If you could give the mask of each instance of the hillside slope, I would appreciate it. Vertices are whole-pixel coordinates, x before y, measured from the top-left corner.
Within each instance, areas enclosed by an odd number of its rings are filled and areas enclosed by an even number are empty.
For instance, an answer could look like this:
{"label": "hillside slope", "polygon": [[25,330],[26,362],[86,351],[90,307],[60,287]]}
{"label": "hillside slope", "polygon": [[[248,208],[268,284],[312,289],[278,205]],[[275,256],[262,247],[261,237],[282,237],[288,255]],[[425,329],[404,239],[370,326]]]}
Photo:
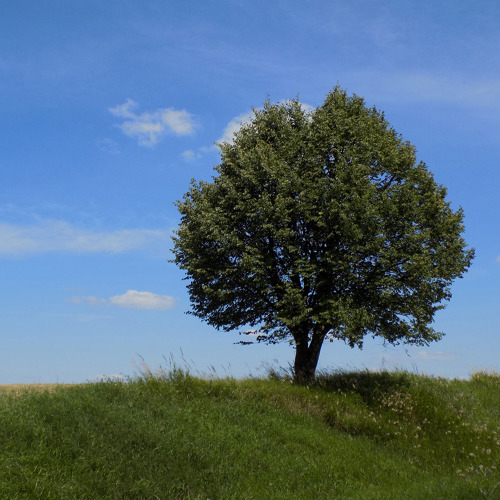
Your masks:
{"label": "hillside slope", "polygon": [[496,374],[476,374],[468,381],[436,379],[403,373],[371,372],[340,373],[320,376],[313,387],[296,386],[286,378],[233,380],[229,379],[201,380],[176,369],[154,377],[150,373],[129,382],[102,382],[42,391],[5,391],[0,394],[0,498],[102,499],[113,498],[208,499],[341,499],[500,498],[499,458],[500,444],[500,377]]}

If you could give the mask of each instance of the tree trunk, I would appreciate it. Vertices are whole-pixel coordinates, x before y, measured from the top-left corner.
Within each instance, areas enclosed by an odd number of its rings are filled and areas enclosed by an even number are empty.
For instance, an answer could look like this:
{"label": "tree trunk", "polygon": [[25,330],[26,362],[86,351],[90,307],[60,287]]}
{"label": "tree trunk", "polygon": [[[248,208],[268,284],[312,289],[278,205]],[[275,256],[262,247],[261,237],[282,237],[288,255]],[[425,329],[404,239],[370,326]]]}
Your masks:
{"label": "tree trunk", "polygon": [[318,362],[321,349],[325,334],[321,333],[314,333],[310,342],[308,342],[308,334],[302,335],[298,339],[296,336],[295,344],[296,350],[294,368],[294,381],[297,382],[306,384],[314,381],[316,369]]}

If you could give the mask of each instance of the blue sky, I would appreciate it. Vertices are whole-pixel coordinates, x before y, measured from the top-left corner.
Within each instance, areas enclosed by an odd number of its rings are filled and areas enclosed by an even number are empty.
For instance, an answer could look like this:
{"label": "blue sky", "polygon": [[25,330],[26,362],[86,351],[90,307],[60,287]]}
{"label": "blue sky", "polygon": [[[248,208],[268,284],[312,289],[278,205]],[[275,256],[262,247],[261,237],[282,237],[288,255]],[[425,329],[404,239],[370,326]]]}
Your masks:
{"label": "blue sky", "polygon": [[221,333],[188,315],[189,301],[183,276],[170,260],[171,235],[179,220],[174,203],[188,189],[190,178],[209,180],[220,157],[213,143],[229,135],[238,122],[268,97],[272,102],[299,96],[302,102],[317,107],[336,83],[384,111],[393,128],[413,144],[438,181],[447,187],[452,206],[465,209],[466,241],[476,249],[476,258],[467,276],[454,284],[452,301],[436,317],[434,327],[446,333],[445,339],[426,348],[386,347],[378,341],[368,341],[363,351],[350,349],[339,342],[324,345],[320,361],[321,368],[402,368],[445,377],[466,377],[476,369],[500,369],[500,164],[500,4],[497,0],[259,1],[57,0],[20,0],[3,5],[0,17],[0,129],[3,138],[0,159],[0,383],[79,382],[102,376],[132,374],[141,356],[154,368],[172,355],[180,364],[184,358],[201,373],[213,365],[219,374],[259,375],[264,364],[287,366],[295,354],[290,346],[238,346],[238,333]]}

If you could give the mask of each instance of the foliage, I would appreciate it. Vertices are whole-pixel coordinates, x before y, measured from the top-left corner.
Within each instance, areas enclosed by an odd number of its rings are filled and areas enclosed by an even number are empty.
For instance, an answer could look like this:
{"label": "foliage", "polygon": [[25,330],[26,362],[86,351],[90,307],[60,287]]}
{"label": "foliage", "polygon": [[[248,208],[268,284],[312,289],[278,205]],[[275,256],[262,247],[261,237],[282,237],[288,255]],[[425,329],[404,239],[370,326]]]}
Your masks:
{"label": "foliage", "polygon": [[12,499],[31,498],[75,499],[110,498],[209,499],[250,499],[357,498],[361,499],[440,498],[498,498],[500,482],[497,468],[500,455],[498,399],[500,395],[499,374],[479,374],[468,381],[435,379],[403,373],[369,372],[319,374],[315,383],[307,387],[290,383],[290,379],[202,380],[177,371],[125,382],[104,382],[59,389],[52,392],[19,392],[0,394],[0,497]]}
{"label": "foliage", "polygon": [[257,327],[257,340],[272,343],[289,339],[296,347],[295,372],[307,379],[313,378],[322,344],[325,339],[343,339],[352,347],[361,347],[366,334],[378,336],[390,343],[426,344],[443,336],[429,326],[435,314],[451,296],[450,284],[467,270],[473,257],[461,235],[463,215],[461,208],[454,212],[446,198],[446,189],[436,182],[424,163],[416,161],[416,150],[390,127],[382,113],[366,107],[362,98],[348,95],[337,86],[327,97],[323,105],[311,112],[306,112],[297,99],[279,104],[265,103],[263,110],[255,110],[253,119],[235,134],[233,143],[220,144],[222,161],[216,168],[218,175],[210,182],[194,183],[178,206],[182,218],[174,242],[175,262],[186,272],[193,313],[215,327],[230,330],[243,327]]}

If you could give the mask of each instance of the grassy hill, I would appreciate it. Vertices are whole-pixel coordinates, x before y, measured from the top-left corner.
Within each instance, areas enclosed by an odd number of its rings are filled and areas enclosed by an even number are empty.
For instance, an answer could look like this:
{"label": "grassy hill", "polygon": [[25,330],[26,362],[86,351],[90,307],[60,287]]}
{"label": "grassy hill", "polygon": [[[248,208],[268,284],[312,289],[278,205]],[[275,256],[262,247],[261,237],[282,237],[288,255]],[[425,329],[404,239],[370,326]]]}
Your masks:
{"label": "grassy hill", "polygon": [[430,378],[406,373],[370,372],[322,374],[314,385],[307,387],[292,384],[286,377],[237,380],[229,379],[201,380],[177,369],[155,376],[148,372],[133,381],[121,382],[112,381],[40,390],[0,389],[0,498],[53,499],[324,499],[457,499],[500,498],[500,375],[478,372],[467,381]]}

